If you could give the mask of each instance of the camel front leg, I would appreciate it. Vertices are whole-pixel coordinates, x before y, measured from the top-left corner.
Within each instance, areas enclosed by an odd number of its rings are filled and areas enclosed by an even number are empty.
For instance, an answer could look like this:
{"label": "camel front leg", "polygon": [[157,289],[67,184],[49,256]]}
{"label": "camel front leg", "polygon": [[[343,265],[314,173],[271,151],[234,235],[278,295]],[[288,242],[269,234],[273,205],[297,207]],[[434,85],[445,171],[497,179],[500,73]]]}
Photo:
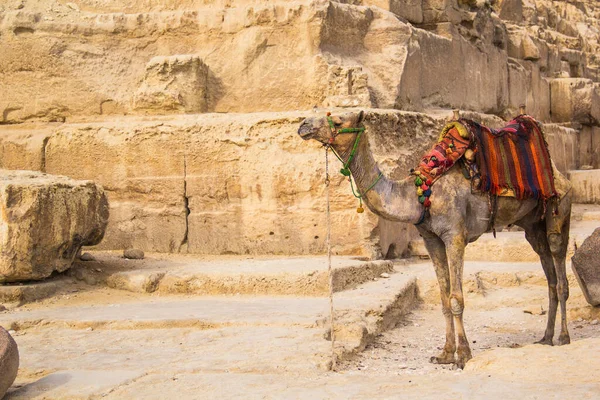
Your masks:
{"label": "camel front leg", "polygon": [[456,343],[453,316],[450,307],[450,279],[445,245],[442,240],[432,234],[431,236],[423,234],[425,246],[432,260],[438,281],[442,306],[442,310],[446,323],[446,338],[444,347],[442,351],[439,355],[431,357],[430,362],[437,364],[451,364],[455,362]]}
{"label": "camel front leg", "polygon": [[472,357],[472,355],[464,327],[463,320],[464,301],[462,284],[464,261],[464,255],[466,244],[466,240],[463,234],[456,234],[449,236],[446,242],[446,249],[449,266],[450,284],[450,309],[454,319],[454,323],[458,340],[456,364],[458,368],[463,369],[465,365]]}

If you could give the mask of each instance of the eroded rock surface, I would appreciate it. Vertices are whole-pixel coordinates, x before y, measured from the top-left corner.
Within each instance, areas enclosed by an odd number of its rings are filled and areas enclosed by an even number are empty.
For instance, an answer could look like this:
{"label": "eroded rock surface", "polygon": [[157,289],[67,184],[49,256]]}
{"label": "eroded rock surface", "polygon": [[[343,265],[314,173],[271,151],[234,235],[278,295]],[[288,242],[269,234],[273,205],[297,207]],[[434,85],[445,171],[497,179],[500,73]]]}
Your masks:
{"label": "eroded rock surface", "polygon": [[[549,0],[294,0],[166,0],[154,3],[143,0],[40,0],[36,1],[6,0],[0,3],[0,66],[5,78],[0,81],[0,168],[36,170],[96,181],[107,188],[111,203],[111,218],[103,248],[121,250],[132,246],[147,251],[222,254],[316,254],[324,251],[322,154],[293,135],[299,121],[317,110],[352,107],[370,108],[369,137],[385,172],[400,180],[431,142],[451,108],[460,108],[465,116],[496,126],[515,115],[524,103],[529,114],[544,122],[552,158],[562,173],[586,165],[600,169],[600,56],[600,3],[594,0],[553,1]],[[397,240],[407,227],[389,226],[367,212],[362,218],[354,214],[355,203],[345,181],[335,181],[334,230],[339,254],[387,254],[387,243],[396,242],[398,255],[407,248]],[[44,122],[32,129],[28,122]]]}
{"label": "eroded rock surface", "polygon": [[208,68],[198,56],[190,55],[179,55],[167,57],[153,57],[146,66],[146,73],[142,83],[136,92],[134,99],[136,109],[156,113],[162,113],[174,111],[182,111],[189,113],[207,112],[207,92]]}
{"label": "eroded rock surface", "polygon": [[4,328],[0,327],[0,400],[12,384],[17,376],[19,365],[19,354],[17,344],[8,332]]}
{"label": "eroded rock surface", "polygon": [[56,176],[30,171],[16,171],[0,170],[0,282],[9,282],[44,279],[56,271],[61,272],[69,269],[81,246],[96,245],[102,240],[108,220],[108,202],[103,189],[92,181],[78,181],[62,176]]}
{"label": "eroded rock surface", "polygon": [[583,243],[576,251],[572,259],[572,268],[577,278],[581,288],[588,303],[594,306],[600,305],[600,228],[598,228]]}

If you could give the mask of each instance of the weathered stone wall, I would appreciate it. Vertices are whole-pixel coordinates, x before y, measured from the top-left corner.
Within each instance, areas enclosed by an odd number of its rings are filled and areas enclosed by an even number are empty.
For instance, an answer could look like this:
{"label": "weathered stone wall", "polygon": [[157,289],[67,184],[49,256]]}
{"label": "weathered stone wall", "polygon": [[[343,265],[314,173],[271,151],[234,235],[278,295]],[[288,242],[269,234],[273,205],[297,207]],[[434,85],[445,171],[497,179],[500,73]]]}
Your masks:
{"label": "weathered stone wall", "polygon": [[78,181],[62,176],[56,176],[30,171],[0,170],[0,283],[45,279],[55,271],[63,272],[69,268],[82,246],[91,246],[100,243],[104,235],[109,216],[107,199],[101,187],[90,181]]}
{"label": "weathered stone wall", "polygon": [[[311,114],[305,112],[284,113],[208,114],[173,117],[125,117],[94,122],[56,125],[53,129],[24,125],[0,127],[0,168],[35,169],[79,179],[92,179],[103,186],[109,198],[110,219],[102,249],[117,249],[135,247],[149,251],[221,254],[311,254],[325,251],[324,153],[318,144],[301,140],[296,133],[300,121]],[[428,149],[449,115],[442,113],[431,115],[393,110],[371,110],[366,116],[367,136],[377,160],[386,174],[396,179],[403,179],[422,153]],[[407,227],[397,223],[381,223],[371,214],[355,213],[357,201],[351,194],[349,184],[337,173],[340,164],[332,156],[332,210],[334,250],[339,253],[369,256],[386,254],[392,242],[401,254],[406,247]],[[564,171],[576,162],[575,131],[549,124],[546,130],[555,162]],[[465,114],[492,126],[501,126],[500,118],[476,114]]]}
{"label": "weathered stone wall", "polygon": [[[75,1],[41,0],[34,2],[9,0],[0,6],[0,68],[4,77],[0,82],[2,122],[13,123],[28,120],[59,121],[85,116],[120,114],[275,111],[309,109],[315,106],[367,106],[421,111],[441,107],[454,107],[509,117],[523,102],[538,119],[560,121],[580,118],[576,100],[571,106],[559,96],[550,96],[550,88],[562,87],[561,78],[579,79],[586,88],[585,102],[598,96],[598,48],[600,7],[592,1],[564,2],[511,0],[497,1],[493,9],[487,2],[444,0],[329,1],[321,0],[273,1],[250,0],[222,1],[162,1],[152,5],[145,1]],[[156,72],[158,59],[171,66]],[[181,88],[191,85],[197,90],[193,96]]]}
{"label": "weathered stone wall", "polygon": [[[138,247],[150,251],[253,254],[259,253],[300,254],[320,253],[325,250],[323,155],[316,145],[302,142],[295,133],[299,122],[316,108],[359,107],[369,109],[367,121],[371,146],[386,173],[400,179],[429,146],[453,107],[462,109],[463,114],[498,128],[525,103],[528,113],[547,123],[545,129],[552,157],[563,173],[585,165],[600,168],[597,152],[600,141],[600,100],[599,75],[600,7],[596,1],[504,0],[491,1],[443,0],[163,0],[155,2],[144,0],[7,0],[0,4],[0,145],[0,168],[37,170],[97,181],[107,190],[112,214],[102,248]],[[358,215],[346,181],[335,178],[333,200],[336,252],[369,256],[386,254],[391,243],[395,253],[403,253],[409,232],[405,225],[381,222],[371,214]]]}
{"label": "weathered stone wall", "polygon": [[[8,56],[0,59],[0,68],[6,77],[0,82],[2,122],[11,123],[27,120],[62,121],[71,117],[131,113],[137,114],[156,113],[157,103],[162,103],[163,112],[247,112],[309,109],[316,105],[331,104],[330,97],[356,94],[346,85],[333,92],[331,66],[354,67],[354,75],[360,75],[362,69],[368,70],[374,106],[391,107],[394,102],[393,88],[398,85],[406,55],[406,44],[411,34],[410,25],[381,10],[329,2],[304,0],[292,2],[260,2],[222,8],[209,4],[190,9],[156,12],[139,12],[131,14],[92,12],[50,1],[27,5],[23,8],[6,6],[0,21],[0,51]],[[157,56],[196,60],[201,66],[203,103],[192,108],[179,105],[172,88],[164,88],[169,76],[162,77],[165,98],[176,98],[172,101],[143,101],[149,90],[157,95],[156,82],[148,83]],[[191,84],[192,71],[176,78],[182,84]],[[360,94],[368,93],[364,78]],[[372,105],[368,95],[366,100],[357,105]],[[176,75],[171,69],[162,73]]]}

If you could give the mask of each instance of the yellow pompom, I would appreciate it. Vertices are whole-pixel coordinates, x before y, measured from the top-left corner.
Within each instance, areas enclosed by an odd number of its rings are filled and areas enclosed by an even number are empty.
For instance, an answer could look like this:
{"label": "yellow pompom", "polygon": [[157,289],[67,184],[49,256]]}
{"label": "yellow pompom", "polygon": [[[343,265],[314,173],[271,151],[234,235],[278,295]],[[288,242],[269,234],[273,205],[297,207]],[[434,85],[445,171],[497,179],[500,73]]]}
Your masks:
{"label": "yellow pompom", "polygon": [[357,213],[364,213],[364,208],[361,206],[357,208]]}
{"label": "yellow pompom", "polygon": [[420,188],[418,188],[417,191],[417,196],[422,196],[423,194],[423,190]]}

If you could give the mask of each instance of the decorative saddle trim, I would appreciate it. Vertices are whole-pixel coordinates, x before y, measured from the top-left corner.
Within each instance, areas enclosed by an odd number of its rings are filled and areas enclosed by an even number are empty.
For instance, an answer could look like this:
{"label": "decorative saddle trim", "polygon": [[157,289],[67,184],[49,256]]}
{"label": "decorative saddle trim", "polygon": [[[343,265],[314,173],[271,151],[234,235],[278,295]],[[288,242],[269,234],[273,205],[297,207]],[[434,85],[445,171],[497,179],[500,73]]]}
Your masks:
{"label": "decorative saddle trim", "polygon": [[417,169],[411,171],[415,178],[416,193],[419,201],[425,208],[429,208],[431,205],[430,197],[432,193],[431,186],[464,155],[471,145],[470,134],[467,128],[461,123],[456,120],[447,124],[442,130],[437,142],[432,149],[423,156]]}

